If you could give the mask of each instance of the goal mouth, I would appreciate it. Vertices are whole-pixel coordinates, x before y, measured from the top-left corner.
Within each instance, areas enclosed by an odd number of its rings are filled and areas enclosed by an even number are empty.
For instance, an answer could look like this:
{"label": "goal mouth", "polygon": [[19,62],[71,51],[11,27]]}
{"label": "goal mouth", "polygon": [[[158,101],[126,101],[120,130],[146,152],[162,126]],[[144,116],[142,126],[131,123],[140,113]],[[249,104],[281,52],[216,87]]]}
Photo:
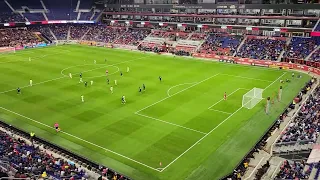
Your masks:
{"label": "goal mouth", "polygon": [[250,91],[243,95],[242,102],[242,107],[249,109],[251,109],[257,105],[263,98],[262,96],[263,90],[264,89],[258,88],[254,88],[250,90]]}

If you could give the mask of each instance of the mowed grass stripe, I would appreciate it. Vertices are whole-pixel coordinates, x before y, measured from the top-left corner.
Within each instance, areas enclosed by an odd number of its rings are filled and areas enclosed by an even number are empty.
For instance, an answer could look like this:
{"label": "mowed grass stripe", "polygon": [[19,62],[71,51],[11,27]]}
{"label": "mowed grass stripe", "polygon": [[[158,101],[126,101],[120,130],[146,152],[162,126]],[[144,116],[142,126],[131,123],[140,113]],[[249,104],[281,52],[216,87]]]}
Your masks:
{"label": "mowed grass stripe", "polygon": [[[83,84],[79,84],[79,75],[71,79],[67,78],[42,84],[29,88],[22,89],[22,95],[17,95],[15,91],[0,94],[0,106],[1,106],[52,126],[57,120],[61,125],[62,130],[78,136],[88,141],[117,151],[151,167],[149,168],[130,160],[111,153],[82,141],[64,134],[57,134],[52,130],[7,112],[1,111],[0,115],[8,122],[28,131],[33,130],[37,135],[108,166],[135,179],[184,179],[188,177],[192,179],[216,179],[232,169],[240,160],[264,131],[276,118],[281,112],[285,106],[309,77],[304,75],[301,79],[283,84],[284,89],[290,89],[284,99],[284,103],[277,104],[270,115],[259,114],[263,110],[264,100],[252,110],[245,110],[237,113],[193,148],[181,157],[161,173],[151,168],[162,168],[167,165],[202,137],[202,134],[135,115],[135,112],[168,96],[167,91],[172,87],[179,84],[194,82],[198,82],[217,73],[246,77],[246,79],[236,77],[216,76],[214,81],[202,86],[196,86],[178,95],[174,101],[163,105],[170,107],[167,112],[158,112],[162,106],[154,110],[150,115],[160,113],[164,114],[171,120],[181,120],[183,126],[208,132],[229,115],[211,111],[207,108],[221,99],[225,90],[228,94],[239,88],[250,89],[254,87],[263,88],[268,86],[268,81],[273,81],[282,75],[283,71],[205,61],[175,57],[170,57],[119,50],[81,46],[60,46],[30,50],[38,54],[25,55],[26,60],[30,55],[38,56],[45,53],[53,54],[62,50],[67,50],[71,52],[54,56],[48,56],[42,59],[31,61],[33,67],[28,67],[23,70],[23,65],[29,62],[3,63],[0,69],[7,81],[1,84],[3,90],[29,83],[29,76],[36,74],[38,78],[46,81],[61,75],[61,70],[68,67],[83,64],[91,64],[95,58],[102,68],[94,70],[84,74],[84,81],[94,80],[94,85],[85,88]],[[111,76],[109,86],[105,77],[91,78],[87,76],[98,76],[106,70],[103,66],[105,58],[107,64],[113,64],[140,57],[146,58],[117,65],[124,76],[117,73]],[[264,97],[270,96],[278,90],[280,83],[277,81],[264,92]],[[182,85],[174,88],[169,92],[173,94],[189,86]],[[114,94],[110,94],[109,89],[116,78],[119,85],[114,87]],[[142,93],[138,93],[138,87],[146,84],[147,90]],[[74,72],[90,70],[90,66],[71,70]],[[121,95],[126,95],[127,105],[121,105]],[[85,96],[85,103],[81,103],[81,95]],[[267,81],[257,81],[249,78],[263,79]],[[254,128],[253,134],[248,134],[250,128]],[[289,72],[283,79],[290,78]],[[162,83],[158,79],[159,75],[163,78]],[[131,72],[125,72],[128,65]],[[159,162],[163,162],[163,167],[159,167]],[[110,72],[116,69],[109,67]],[[10,70],[16,68],[20,69],[16,71]],[[198,87],[196,91],[191,90]]]}

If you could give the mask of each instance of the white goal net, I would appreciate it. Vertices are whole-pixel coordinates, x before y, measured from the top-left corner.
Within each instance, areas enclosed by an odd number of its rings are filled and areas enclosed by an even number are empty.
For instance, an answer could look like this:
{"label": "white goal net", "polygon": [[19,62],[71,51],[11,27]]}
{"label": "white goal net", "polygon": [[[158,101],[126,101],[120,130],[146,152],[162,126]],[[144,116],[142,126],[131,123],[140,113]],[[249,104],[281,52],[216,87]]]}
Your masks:
{"label": "white goal net", "polygon": [[248,109],[251,109],[256,105],[263,99],[262,97],[263,89],[258,88],[254,88],[248,92],[244,95],[243,96],[242,103],[242,107],[244,107]]}

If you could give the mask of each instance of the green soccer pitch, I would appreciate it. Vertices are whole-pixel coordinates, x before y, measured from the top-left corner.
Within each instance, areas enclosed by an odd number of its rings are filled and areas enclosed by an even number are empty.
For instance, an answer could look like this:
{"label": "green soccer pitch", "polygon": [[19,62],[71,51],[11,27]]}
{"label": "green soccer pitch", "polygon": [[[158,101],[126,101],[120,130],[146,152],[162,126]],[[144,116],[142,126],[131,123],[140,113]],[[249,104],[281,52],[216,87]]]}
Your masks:
{"label": "green soccer pitch", "polygon": [[[34,131],[36,135],[76,153],[106,166],[134,179],[145,180],[157,179],[161,180],[196,179],[218,179],[231,172],[282,112],[309,79],[308,75],[303,74],[302,78],[293,80],[289,71],[200,60],[190,58],[166,56],[130,51],[73,45],[67,45],[18,51],[14,54],[0,54],[0,119],[27,132]],[[265,99],[251,109],[242,108],[242,96],[254,87],[264,89],[263,97],[274,96],[281,84],[283,88],[282,102],[275,101],[272,105],[270,115],[264,113]],[[88,81],[88,87],[79,82],[79,72],[83,72],[83,81]],[[56,121],[60,124],[62,132],[56,133],[53,126]],[[291,79],[291,83],[280,84],[280,80]],[[120,103],[123,94],[126,98],[127,104]],[[146,90],[139,93],[139,87],[146,86]],[[106,70],[111,83],[107,85]],[[114,86],[114,94],[110,93],[110,86]],[[224,91],[228,96],[227,100],[223,100]],[[33,79],[33,86],[29,86],[29,79]],[[21,94],[17,94],[17,87],[21,87]],[[85,102],[80,101],[83,94]],[[68,77],[71,72],[74,78]],[[162,83],[158,80],[162,76]],[[117,87],[113,84],[117,80]]]}

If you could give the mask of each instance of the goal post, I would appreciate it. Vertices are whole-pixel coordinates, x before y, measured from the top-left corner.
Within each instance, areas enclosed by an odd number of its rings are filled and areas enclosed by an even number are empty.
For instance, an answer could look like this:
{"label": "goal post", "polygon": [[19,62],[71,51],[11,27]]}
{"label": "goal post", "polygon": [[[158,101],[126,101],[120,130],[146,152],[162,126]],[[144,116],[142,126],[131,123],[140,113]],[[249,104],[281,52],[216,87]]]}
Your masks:
{"label": "goal post", "polygon": [[15,48],[13,47],[0,47],[0,54],[7,53],[15,53]]}
{"label": "goal post", "polygon": [[254,88],[250,90],[250,91],[243,95],[242,103],[242,107],[249,109],[251,109],[255,106],[263,99],[262,97],[263,89],[258,88]]}

